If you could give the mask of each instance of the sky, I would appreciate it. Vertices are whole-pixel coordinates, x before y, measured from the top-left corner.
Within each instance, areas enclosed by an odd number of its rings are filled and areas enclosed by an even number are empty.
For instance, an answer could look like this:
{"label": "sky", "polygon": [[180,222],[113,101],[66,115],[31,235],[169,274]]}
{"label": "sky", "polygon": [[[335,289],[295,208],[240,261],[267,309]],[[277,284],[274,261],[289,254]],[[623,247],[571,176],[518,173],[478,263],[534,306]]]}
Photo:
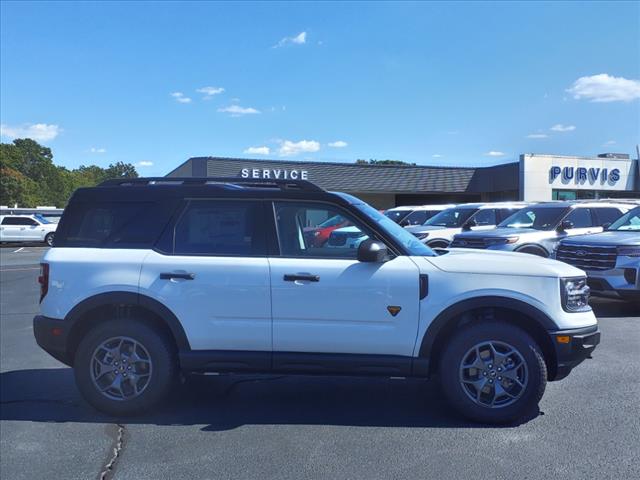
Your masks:
{"label": "sky", "polygon": [[211,156],[352,162],[359,158],[394,159],[426,165],[479,166],[515,161],[522,152],[592,156],[604,152],[634,153],[640,138],[640,2],[544,2],[306,3],[106,2],[85,3],[1,1],[0,10],[0,113],[2,142],[28,135],[53,149],[55,163],[73,168],[83,164],[107,165],[119,161],[134,163],[142,175],[164,175],[192,156]]}

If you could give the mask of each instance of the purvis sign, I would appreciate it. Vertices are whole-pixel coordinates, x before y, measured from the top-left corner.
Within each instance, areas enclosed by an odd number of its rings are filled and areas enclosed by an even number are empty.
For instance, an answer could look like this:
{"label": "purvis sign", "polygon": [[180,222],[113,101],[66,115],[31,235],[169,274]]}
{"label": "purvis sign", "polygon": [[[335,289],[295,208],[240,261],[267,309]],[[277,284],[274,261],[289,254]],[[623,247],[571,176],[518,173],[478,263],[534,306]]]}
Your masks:
{"label": "purvis sign", "polygon": [[617,167],[612,169],[592,167],[588,168],[584,167],[571,167],[567,166],[563,167],[555,166],[551,166],[549,173],[549,182],[552,183],[560,176],[564,183],[573,182],[577,184],[582,184],[588,182],[594,184],[599,181],[603,184],[608,183],[612,185],[620,180],[620,171]]}
{"label": "purvis sign", "polygon": [[308,172],[305,170],[300,170],[294,169],[290,170],[284,169],[244,168],[241,171],[241,178],[268,179],[300,180],[308,180]]}

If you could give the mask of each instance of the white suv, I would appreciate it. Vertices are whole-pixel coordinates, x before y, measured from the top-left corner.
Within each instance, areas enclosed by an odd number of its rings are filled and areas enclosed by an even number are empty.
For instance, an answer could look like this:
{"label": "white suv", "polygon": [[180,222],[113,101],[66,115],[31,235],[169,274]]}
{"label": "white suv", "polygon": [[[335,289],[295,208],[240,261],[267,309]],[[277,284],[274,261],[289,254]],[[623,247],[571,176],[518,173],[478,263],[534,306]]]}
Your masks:
{"label": "white suv", "polygon": [[[557,261],[502,252],[452,251],[439,256],[386,216],[350,195],[327,192],[303,180],[159,179],[112,180],[74,193],[59,225],[55,246],[44,256],[41,275],[41,314],[34,319],[34,334],[40,346],[60,361],[73,366],[79,391],[94,407],[116,416],[144,411],[163,398],[172,387],[180,372],[265,373],[423,377],[439,376],[444,393],[461,414],[477,421],[494,423],[520,420],[535,412],[548,380],[560,380],[592,353],[601,338],[595,317],[589,306],[585,272]],[[308,241],[304,231],[339,214],[369,236],[356,249],[331,247]]]}
{"label": "white suv", "polygon": [[39,215],[7,215],[5,216],[0,216],[0,242],[44,242],[50,246],[52,246],[57,224],[51,222]]}

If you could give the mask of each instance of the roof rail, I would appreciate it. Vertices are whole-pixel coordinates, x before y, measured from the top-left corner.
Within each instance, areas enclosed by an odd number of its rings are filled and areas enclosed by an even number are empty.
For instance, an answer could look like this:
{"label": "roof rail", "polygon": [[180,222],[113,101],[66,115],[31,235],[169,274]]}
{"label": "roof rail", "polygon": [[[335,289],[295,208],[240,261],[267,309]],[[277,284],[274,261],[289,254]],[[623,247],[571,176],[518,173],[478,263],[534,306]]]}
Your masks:
{"label": "roof rail", "polygon": [[139,178],[129,178],[111,179],[104,181],[97,186],[99,187],[114,186],[138,186],[161,185],[181,185],[185,186],[200,185],[207,185],[226,184],[244,187],[259,188],[278,188],[282,190],[324,191],[322,188],[306,180],[263,179],[224,177],[141,177]]}

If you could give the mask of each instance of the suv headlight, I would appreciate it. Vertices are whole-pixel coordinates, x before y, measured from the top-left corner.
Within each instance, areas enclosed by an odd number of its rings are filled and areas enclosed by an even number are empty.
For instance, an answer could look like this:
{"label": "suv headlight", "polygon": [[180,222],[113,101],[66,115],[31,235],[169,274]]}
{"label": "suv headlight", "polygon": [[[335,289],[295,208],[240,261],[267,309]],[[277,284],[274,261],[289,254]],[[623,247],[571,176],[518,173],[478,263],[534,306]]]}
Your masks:
{"label": "suv headlight", "polygon": [[561,288],[561,296],[563,309],[568,312],[578,312],[591,310],[589,303],[590,288],[587,284],[587,277],[575,277],[573,278],[561,278],[560,284]]}
{"label": "suv headlight", "polygon": [[634,257],[635,258],[640,257],[640,246],[622,246],[617,248],[617,252],[618,256]]}

